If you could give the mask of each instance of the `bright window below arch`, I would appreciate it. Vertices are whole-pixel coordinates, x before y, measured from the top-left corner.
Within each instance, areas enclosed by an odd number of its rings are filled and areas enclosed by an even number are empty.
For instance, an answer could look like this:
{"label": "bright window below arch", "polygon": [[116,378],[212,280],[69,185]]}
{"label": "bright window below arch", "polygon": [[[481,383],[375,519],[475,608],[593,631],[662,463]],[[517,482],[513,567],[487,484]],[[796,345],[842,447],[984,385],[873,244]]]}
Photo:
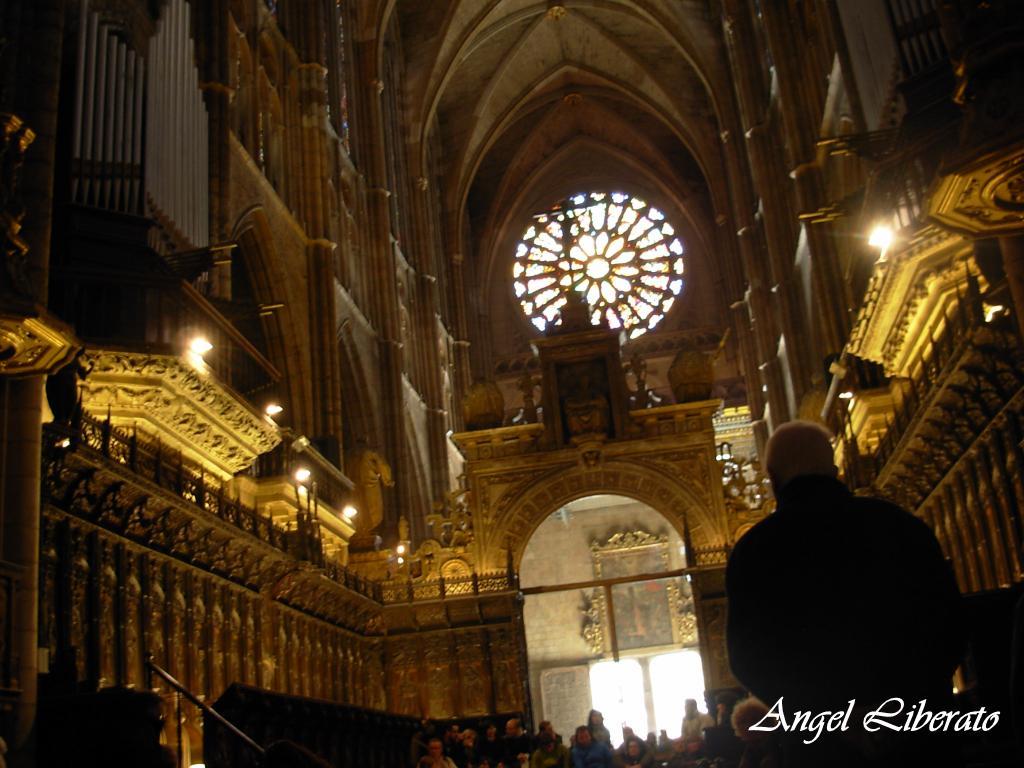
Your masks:
{"label": "bright window below arch", "polygon": [[598,325],[604,320],[611,328],[623,328],[632,339],[654,328],[664,317],[683,288],[684,246],[661,211],[640,198],[619,192],[591,192],[576,195],[535,216],[517,246],[513,272],[515,293],[526,316],[541,332],[561,323],[561,310],[572,290],[581,294],[589,307],[591,324]]}

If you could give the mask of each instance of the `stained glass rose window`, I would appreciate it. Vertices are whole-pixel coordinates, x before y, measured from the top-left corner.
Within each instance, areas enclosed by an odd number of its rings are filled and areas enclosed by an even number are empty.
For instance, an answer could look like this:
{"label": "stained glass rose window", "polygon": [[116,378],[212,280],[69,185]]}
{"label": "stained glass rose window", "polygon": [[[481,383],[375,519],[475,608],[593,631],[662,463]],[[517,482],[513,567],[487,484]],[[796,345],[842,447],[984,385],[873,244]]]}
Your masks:
{"label": "stained glass rose window", "polygon": [[546,212],[536,215],[518,245],[513,268],[514,291],[525,314],[540,331],[561,323],[560,313],[571,290],[581,294],[589,307],[591,324],[599,325],[603,319],[610,328],[623,328],[632,339],[654,328],[665,316],[684,287],[684,246],[663,213],[640,198],[621,193],[592,192],[573,196]]}

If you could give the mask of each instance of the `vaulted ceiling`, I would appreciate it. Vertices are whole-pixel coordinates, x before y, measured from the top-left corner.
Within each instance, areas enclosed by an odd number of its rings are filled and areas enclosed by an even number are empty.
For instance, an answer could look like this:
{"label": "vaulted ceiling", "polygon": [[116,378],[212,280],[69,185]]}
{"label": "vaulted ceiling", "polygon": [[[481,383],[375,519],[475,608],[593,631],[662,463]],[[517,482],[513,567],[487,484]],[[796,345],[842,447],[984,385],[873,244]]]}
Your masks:
{"label": "vaulted ceiling", "polygon": [[731,90],[721,44],[721,31],[705,0],[457,0],[432,2],[396,0],[389,23],[397,24],[405,59],[407,139],[425,167],[426,147],[440,146],[449,242],[460,241],[482,296],[481,307],[496,307],[493,332],[500,348],[530,333],[500,310],[510,297],[510,268],[515,246],[530,215],[546,208],[568,194],[590,189],[622,190],[643,196],[666,212],[685,239],[692,269],[687,290],[703,292],[687,298],[666,327],[707,323],[709,312],[720,317],[720,302],[709,293],[717,278],[714,262],[716,212],[729,209],[720,135],[732,109]]}

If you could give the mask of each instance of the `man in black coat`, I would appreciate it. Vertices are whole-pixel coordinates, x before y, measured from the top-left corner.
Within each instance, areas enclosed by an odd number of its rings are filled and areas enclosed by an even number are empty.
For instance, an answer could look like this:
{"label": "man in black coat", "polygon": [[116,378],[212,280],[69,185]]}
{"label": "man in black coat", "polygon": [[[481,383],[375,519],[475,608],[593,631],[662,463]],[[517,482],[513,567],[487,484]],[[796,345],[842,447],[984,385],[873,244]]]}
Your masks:
{"label": "man in black coat", "polygon": [[864,713],[878,708],[890,697],[903,698],[907,709],[924,697],[930,710],[950,709],[952,676],[965,648],[964,623],[959,591],[934,535],[924,522],[896,506],[878,499],[854,497],[836,477],[830,436],[824,428],[810,422],[791,422],[778,428],[767,445],[765,463],[777,500],[777,510],[746,533],[734,547],[727,568],[728,615],[727,638],[731,666],[737,679],[771,708],[781,697],[787,718],[797,711],[844,711],[855,698],[847,732],[825,733],[809,746],[802,744],[813,732],[783,734],[789,765],[898,765],[912,755],[916,761],[929,755],[929,766],[958,764],[943,735],[896,732],[883,728],[870,735],[860,729]]}

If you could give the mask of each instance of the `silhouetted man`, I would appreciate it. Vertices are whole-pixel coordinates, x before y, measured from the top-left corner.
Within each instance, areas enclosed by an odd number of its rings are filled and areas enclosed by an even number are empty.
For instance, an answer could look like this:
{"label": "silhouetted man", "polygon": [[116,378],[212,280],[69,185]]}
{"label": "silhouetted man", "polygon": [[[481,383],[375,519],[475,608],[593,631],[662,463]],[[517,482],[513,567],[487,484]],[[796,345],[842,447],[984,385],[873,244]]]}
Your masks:
{"label": "silhouetted man", "polygon": [[960,594],[931,529],[916,517],[883,500],[855,497],[837,480],[828,431],[810,422],[791,422],[778,428],[768,443],[765,464],[778,502],[776,512],[755,526],[737,542],[727,565],[728,645],[732,669],[737,678],[771,708],[782,697],[785,714],[792,719],[794,711],[833,712],[847,709],[849,700],[856,699],[846,732],[824,733],[810,746],[801,743],[814,735],[808,731],[783,733],[788,765],[957,765],[944,734],[896,732],[885,727],[868,734],[861,729],[864,712],[877,709],[890,697],[902,698],[907,709],[924,698],[930,711],[950,709],[952,676],[964,650]]}

